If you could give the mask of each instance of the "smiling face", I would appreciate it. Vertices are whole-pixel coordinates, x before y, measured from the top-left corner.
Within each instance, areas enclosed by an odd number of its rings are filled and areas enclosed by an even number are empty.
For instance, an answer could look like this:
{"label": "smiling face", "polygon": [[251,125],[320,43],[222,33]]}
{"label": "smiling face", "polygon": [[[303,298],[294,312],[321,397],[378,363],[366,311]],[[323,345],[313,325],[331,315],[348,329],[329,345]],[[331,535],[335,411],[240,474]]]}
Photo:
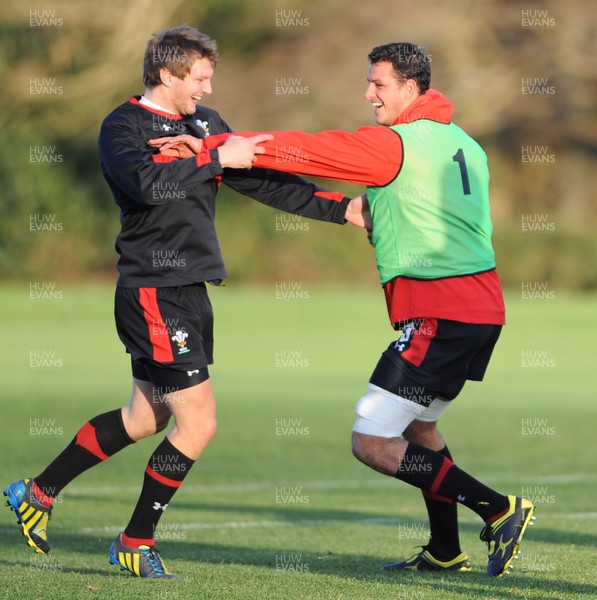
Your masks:
{"label": "smiling face", "polygon": [[211,60],[207,58],[197,58],[185,77],[180,78],[172,74],[168,69],[164,68],[160,71],[161,85],[157,86],[151,90],[150,99],[166,110],[182,115],[191,115],[195,113],[197,105],[203,97],[212,93],[211,80],[214,70]]}
{"label": "smiling face", "polygon": [[381,61],[370,65],[368,76],[368,84],[365,94],[365,99],[373,105],[376,123],[380,125],[390,126],[394,124],[399,116],[420,94],[417,83],[412,79],[406,79],[396,72],[391,62]]}

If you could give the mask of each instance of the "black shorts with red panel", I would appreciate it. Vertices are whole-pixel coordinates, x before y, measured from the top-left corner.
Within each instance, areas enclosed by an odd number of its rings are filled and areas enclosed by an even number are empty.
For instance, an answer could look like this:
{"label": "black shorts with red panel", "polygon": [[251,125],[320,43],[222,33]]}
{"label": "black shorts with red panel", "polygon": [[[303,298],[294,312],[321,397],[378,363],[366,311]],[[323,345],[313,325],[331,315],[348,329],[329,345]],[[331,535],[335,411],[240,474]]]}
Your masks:
{"label": "black shorts with red panel", "polygon": [[166,388],[170,391],[191,387],[209,378],[207,366],[213,363],[213,312],[204,282],[180,287],[146,288],[130,288],[117,286],[115,296],[115,317],[117,332],[127,351],[132,356],[132,375],[137,379],[153,382],[155,386]]}
{"label": "black shorts with red panel", "polygon": [[445,400],[452,400],[459,394],[467,380],[482,381],[495,345],[501,332],[501,325],[472,324],[436,318],[421,318],[398,324],[396,328],[402,330],[402,336],[384,351],[370,379],[371,383],[392,393],[423,405],[428,406],[434,398],[439,397]]}

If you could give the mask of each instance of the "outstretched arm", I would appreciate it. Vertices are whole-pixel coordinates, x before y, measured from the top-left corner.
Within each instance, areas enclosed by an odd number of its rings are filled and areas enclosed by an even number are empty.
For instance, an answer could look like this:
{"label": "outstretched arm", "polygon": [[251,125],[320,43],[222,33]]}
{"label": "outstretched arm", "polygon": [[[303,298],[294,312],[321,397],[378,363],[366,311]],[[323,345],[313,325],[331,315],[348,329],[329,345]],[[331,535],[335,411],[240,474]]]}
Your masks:
{"label": "outstretched arm", "polygon": [[[255,141],[253,162],[238,168],[228,168],[222,175],[222,181],[237,191],[272,207],[296,214],[315,219],[340,223],[348,222],[360,227],[367,227],[366,207],[360,197],[352,200],[337,192],[329,192],[293,175],[279,171],[249,168],[256,162],[258,155],[264,153],[263,143],[271,139],[272,135],[262,134],[248,138]],[[179,136],[158,138],[147,142],[152,147],[158,149],[162,155],[184,159],[206,151],[207,141],[184,134]],[[233,134],[219,135],[217,143],[210,144],[211,150],[217,149],[220,153],[220,161],[225,160],[222,155],[228,146],[241,145],[246,142],[248,136],[237,136]]]}
{"label": "outstretched arm", "polygon": [[[403,150],[401,138],[395,131],[387,127],[364,127],[352,133],[338,130],[332,130],[311,134],[298,131],[284,131],[270,132],[274,138],[259,144],[265,151],[255,158],[254,167],[273,169],[300,175],[313,176],[345,181],[368,186],[385,186],[397,176],[402,166]],[[256,135],[253,131],[239,133],[210,136],[204,140],[205,148],[213,149],[226,142],[230,135],[249,137]],[[162,153],[166,153],[175,142],[168,138],[162,138],[151,143],[160,144]]]}
{"label": "outstretched arm", "polygon": [[[264,151],[255,161],[254,166],[285,171],[294,174],[319,177],[344,181],[367,186],[380,186],[388,184],[398,175],[402,165],[403,153],[402,140],[395,131],[387,127],[364,127],[352,133],[338,130],[330,130],[312,134],[296,131],[283,131],[271,132],[274,138],[262,144]],[[206,148],[214,148],[224,140],[220,135],[206,140]],[[251,136],[255,133],[245,132],[236,135]]]}

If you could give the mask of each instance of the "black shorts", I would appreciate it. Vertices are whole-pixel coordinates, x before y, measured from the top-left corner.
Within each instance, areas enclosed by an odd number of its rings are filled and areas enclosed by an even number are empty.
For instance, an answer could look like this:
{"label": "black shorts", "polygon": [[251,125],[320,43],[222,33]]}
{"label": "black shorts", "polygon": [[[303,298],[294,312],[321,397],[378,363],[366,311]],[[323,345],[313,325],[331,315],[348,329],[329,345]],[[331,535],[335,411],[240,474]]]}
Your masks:
{"label": "black shorts", "polygon": [[438,396],[446,400],[451,400],[457,396],[467,380],[482,381],[492,353],[501,331],[501,325],[470,324],[441,319],[426,318],[410,321],[402,326],[402,336],[383,353],[371,377],[370,382],[394,394],[427,406]]}
{"label": "black shorts", "polygon": [[131,355],[133,376],[138,379],[153,382],[156,386],[183,389],[208,379],[207,365],[213,363],[213,315],[212,308],[204,283],[185,286],[158,288],[126,288],[117,286],[115,296],[115,318],[118,334],[127,351]]}

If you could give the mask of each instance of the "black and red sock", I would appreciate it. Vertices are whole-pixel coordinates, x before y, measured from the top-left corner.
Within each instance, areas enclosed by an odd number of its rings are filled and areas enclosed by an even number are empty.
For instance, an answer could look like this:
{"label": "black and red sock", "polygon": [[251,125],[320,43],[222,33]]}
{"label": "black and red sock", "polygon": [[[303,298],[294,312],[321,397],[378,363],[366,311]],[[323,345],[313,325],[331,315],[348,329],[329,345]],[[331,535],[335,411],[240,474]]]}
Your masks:
{"label": "black and red sock", "polygon": [[[430,539],[427,549],[438,560],[448,561],[458,556],[462,551],[460,546],[457,511],[458,504],[454,500],[422,489],[422,492],[428,513],[430,529]],[[439,453],[450,460],[453,460],[446,445]]]}
{"label": "black and red sock", "polygon": [[486,522],[491,522],[498,518],[508,510],[509,506],[508,498],[494,491],[459,468],[448,458],[440,453],[415,444],[409,443],[395,477],[428,492],[460,502],[475,512]]}
{"label": "black and red sock", "polygon": [[124,531],[122,538],[124,544],[128,546],[155,545],[154,535],[157,525],[164,511],[191,468],[194,462],[173,446],[165,437],[150,458],[145,472],[142,490],[131,519]]}
{"label": "black and red sock", "polygon": [[33,489],[34,493],[40,502],[48,506],[64,487],[79,475],[88,469],[98,464],[134,442],[128,435],[123,424],[121,409],[117,409],[94,417],[81,428],[75,437],[59,456],[52,461],[41,474],[34,478]]}

